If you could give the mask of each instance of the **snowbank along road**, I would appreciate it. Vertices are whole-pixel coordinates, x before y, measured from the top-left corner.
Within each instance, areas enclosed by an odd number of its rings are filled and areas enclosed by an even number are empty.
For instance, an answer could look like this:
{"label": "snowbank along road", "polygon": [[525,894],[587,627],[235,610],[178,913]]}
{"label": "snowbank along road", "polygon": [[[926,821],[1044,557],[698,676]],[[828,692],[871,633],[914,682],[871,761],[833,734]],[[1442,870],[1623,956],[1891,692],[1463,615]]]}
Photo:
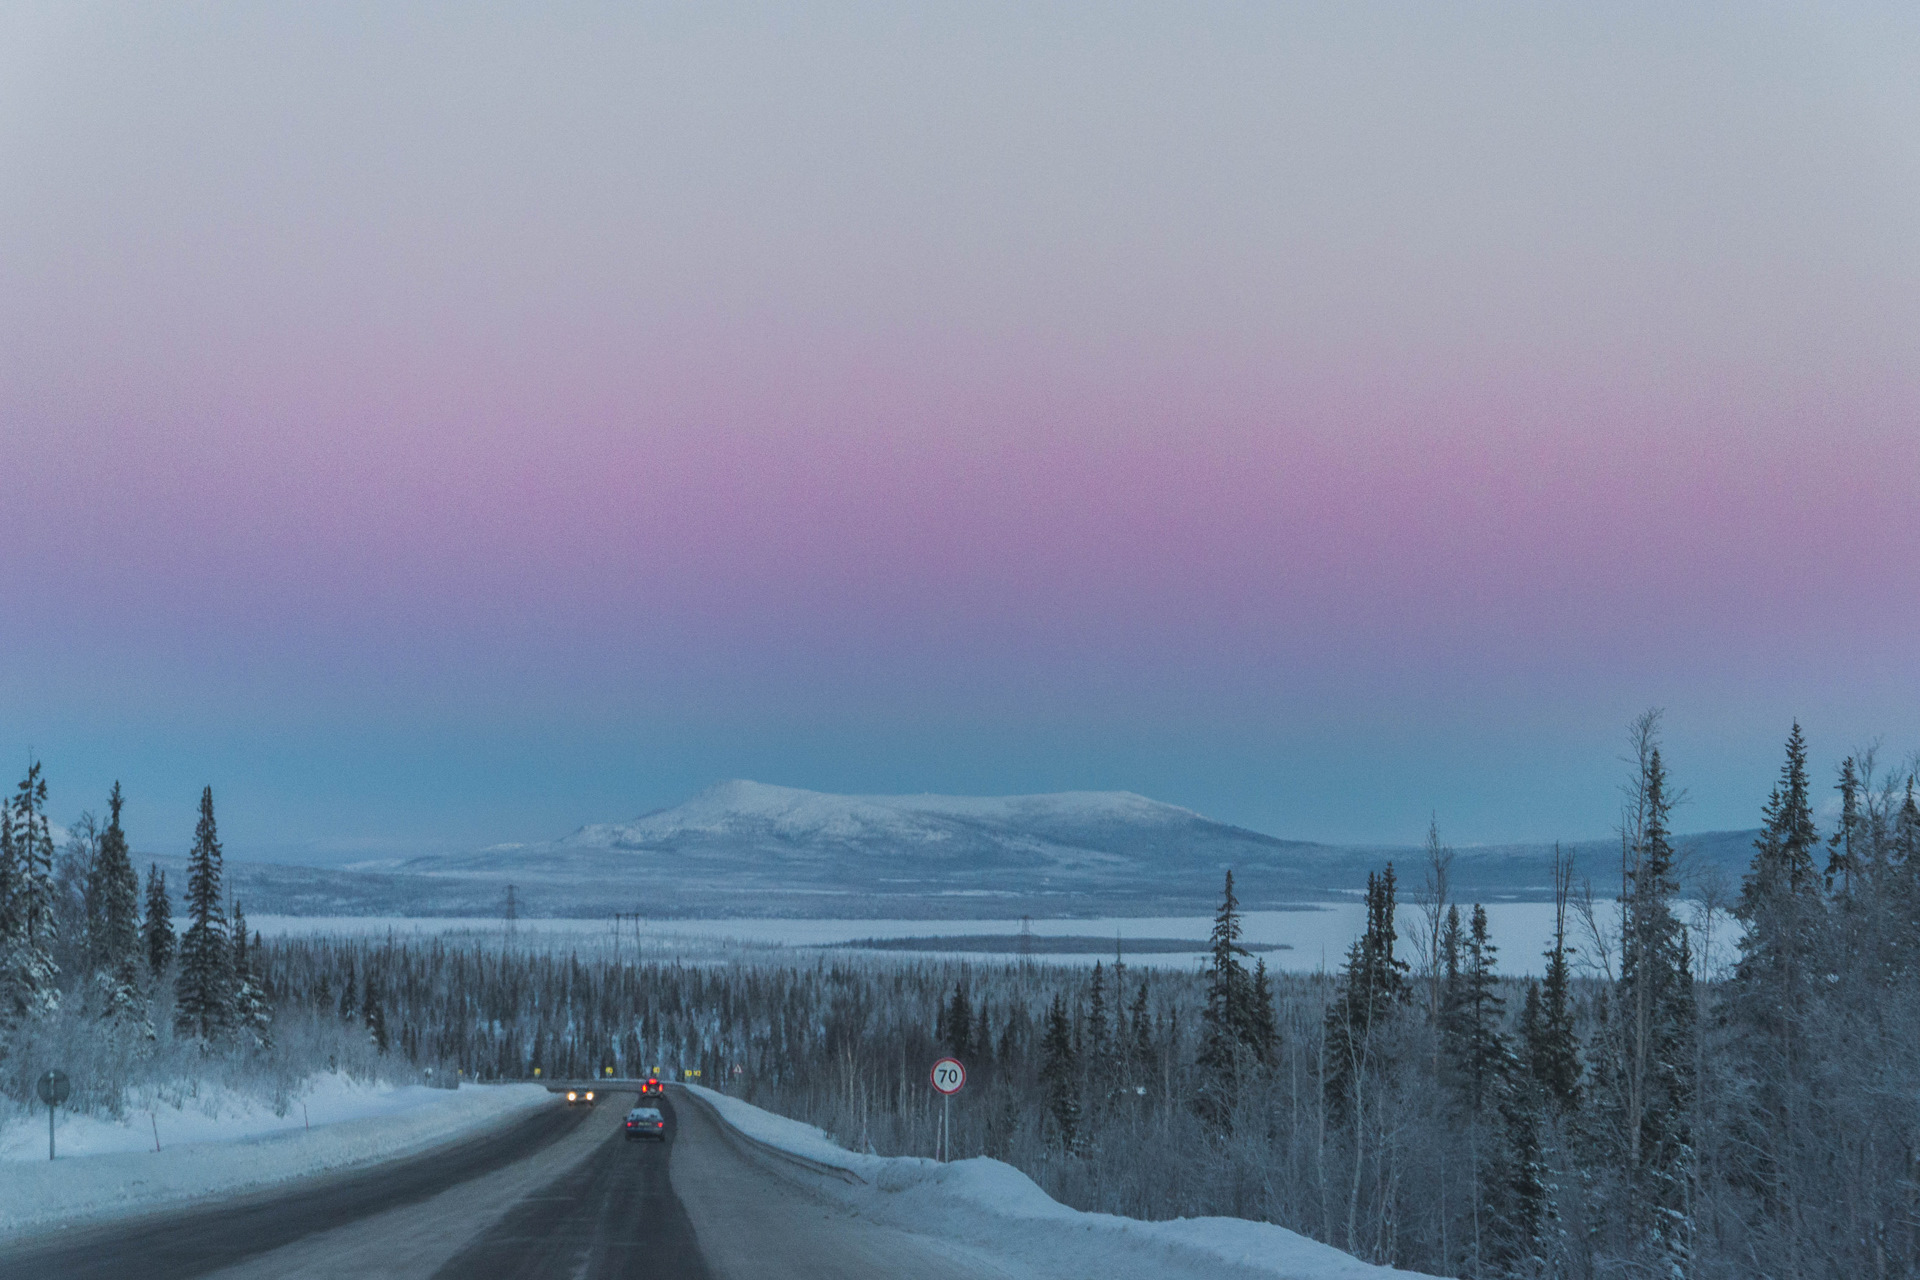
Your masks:
{"label": "snowbank along road", "polygon": [[720,1122],[706,1103],[678,1091],[661,1106],[669,1125],[666,1143],[628,1142],[623,1133],[624,1106],[618,1095],[597,1109],[569,1109],[559,1104],[479,1137],[361,1172],[319,1178],[202,1207],[15,1240],[0,1255],[0,1279],[55,1277],[170,1280],[177,1277],[656,1277],[662,1280],[871,1280],[1003,1277],[1009,1273],[960,1245],[873,1223],[814,1190],[814,1176],[765,1152]]}

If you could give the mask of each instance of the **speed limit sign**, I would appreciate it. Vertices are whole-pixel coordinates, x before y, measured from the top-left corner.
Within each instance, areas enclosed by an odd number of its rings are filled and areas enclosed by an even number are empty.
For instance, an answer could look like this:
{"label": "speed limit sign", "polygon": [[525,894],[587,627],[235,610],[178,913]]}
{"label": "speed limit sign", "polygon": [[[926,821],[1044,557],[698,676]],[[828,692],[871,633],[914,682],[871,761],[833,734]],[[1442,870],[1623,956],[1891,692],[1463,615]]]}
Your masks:
{"label": "speed limit sign", "polygon": [[931,1078],[933,1087],[943,1095],[952,1095],[958,1093],[964,1085],[966,1075],[964,1066],[956,1059],[948,1057],[939,1060],[932,1067]]}

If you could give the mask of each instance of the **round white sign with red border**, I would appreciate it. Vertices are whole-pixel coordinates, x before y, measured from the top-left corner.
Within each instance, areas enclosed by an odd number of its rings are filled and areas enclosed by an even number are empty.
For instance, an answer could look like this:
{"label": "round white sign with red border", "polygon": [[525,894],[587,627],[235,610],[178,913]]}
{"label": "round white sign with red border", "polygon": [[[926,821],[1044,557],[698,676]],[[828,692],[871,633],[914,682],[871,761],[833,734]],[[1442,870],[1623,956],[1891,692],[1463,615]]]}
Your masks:
{"label": "round white sign with red border", "polygon": [[932,1086],[939,1092],[945,1095],[951,1095],[960,1091],[964,1085],[966,1074],[964,1066],[956,1058],[949,1057],[941,1059],[934,1064],[931,1073]]}

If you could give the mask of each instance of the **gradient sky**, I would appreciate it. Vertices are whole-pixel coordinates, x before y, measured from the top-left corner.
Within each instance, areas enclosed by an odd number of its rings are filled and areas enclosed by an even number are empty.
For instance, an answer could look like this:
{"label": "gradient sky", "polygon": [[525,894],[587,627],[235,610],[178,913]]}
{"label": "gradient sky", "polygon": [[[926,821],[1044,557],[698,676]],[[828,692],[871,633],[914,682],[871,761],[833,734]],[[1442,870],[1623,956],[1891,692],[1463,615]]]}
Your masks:
{"label": "gradient sky", "polygon": [[1920,744],[1920,20],[1912,4],[572,4],[59,4],[0,7],[0,760],[45,759],[63,819],[125,779],[136,846],[183,848],[200,784],[214,785],[231,853],[320,858],[544,837],[669,803],[726,776],[852,792],[1127,788],[1285,836],[1414,842],[1432,813],[1456,842],[1599,836],[1615,821],[1625,722],[1661,704],[1690,829],[1752,825],[1796,715],[1822,769],[1877,737],[1894,756]]}

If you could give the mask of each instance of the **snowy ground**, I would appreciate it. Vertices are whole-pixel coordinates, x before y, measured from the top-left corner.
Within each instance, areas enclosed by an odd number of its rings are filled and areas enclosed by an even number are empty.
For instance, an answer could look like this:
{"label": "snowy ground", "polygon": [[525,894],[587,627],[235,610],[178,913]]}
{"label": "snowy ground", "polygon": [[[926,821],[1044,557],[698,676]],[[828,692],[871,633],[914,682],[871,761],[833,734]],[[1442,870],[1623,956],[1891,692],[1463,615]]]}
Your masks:
{"label": "snowy ground", "polygon": [[201,1197],[230,1194],[294,1178],[382,1160],[427,1148],[552,1101],[541,1085],[467,1086],[456,1090],[359,1084],[325,1073],[280,1116],[260,1101],[208,1090],[183,1098],[156,1097],[121,1121],[56,1113],[55,1140],[58,1159],[48,1162],[45,1110],[0,1128],[0,1237],[63,1223],[142,1212]]}
{"label": "snowy ground", "polygon": [[943,1239],[995,1260],[1015,1275],[1098,1278],[1108,1280],[1413,1280],[1421,1274],[1368,1264],[1334,1248],[1274,1225],[1221,1217],[1149,1222],[1072,1210],[1054,1201],[1026,1176],[1002,1162],[980,1157],[944,1164],[922,1158],[865,1156],[846,1151],[816,1128],[693,1085],[731,1125],[757,1141],[815,1162],[853,1171],[862,1184],[827,1185],[860,1212],[882,1222]]}

